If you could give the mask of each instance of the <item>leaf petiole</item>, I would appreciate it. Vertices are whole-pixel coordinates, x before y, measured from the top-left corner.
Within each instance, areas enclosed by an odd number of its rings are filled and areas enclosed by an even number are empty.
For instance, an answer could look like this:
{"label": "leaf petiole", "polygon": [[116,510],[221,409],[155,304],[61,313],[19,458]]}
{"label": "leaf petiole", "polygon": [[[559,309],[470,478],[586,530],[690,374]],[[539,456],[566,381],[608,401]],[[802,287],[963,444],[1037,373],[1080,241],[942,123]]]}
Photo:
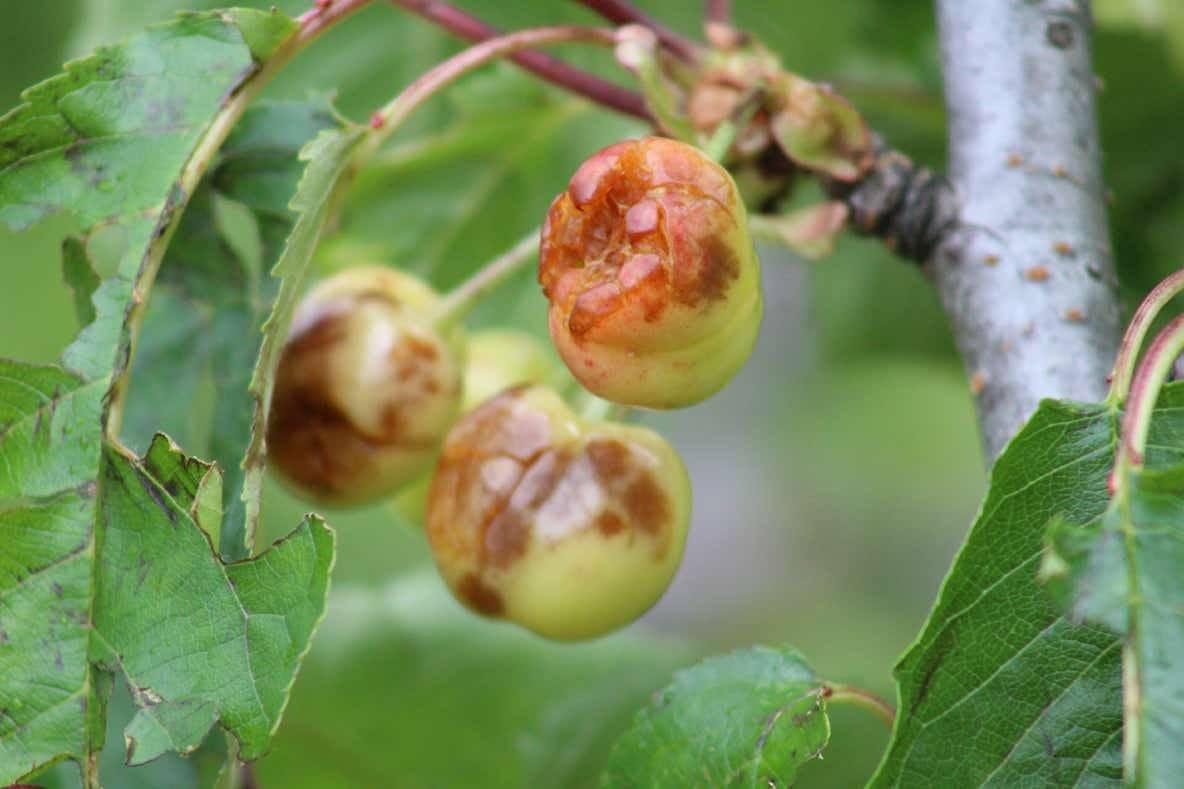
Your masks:
{"label": "leaf petiole", "polygon": [[1144,299],[1132,317],[1124,334],[1110,377],[1110,389],[1106,400],[1107,406],[1116,407],[1126,399],[1130,391],[1140,349],[1156,317],[1173,298],[1184,291],[1184,268],[1161,281]]}
{"label": "leaf petiole", "polygon": [[889,729],[893,728],[896,713],[893,705],[879,696],[865,689],[855,686],[837,683],[824,683],[821,689],[821,694],[828,704],[844,704],[857,707],[869,711],[882,721]]}
{"label": "leaf petiole", "polygon": [[1124,488],[1130,472],[1142,469],[1153,410],[1160,391],[1166,381],[1176,358],[1184,352],[1184,314],[1172,320],[1153,340],[1137,369],[1130,385],[1130,393],[1121,427],[1121,440],[1117,451],[1114,471],[1111,483],[1112,493],[1116,494]]}

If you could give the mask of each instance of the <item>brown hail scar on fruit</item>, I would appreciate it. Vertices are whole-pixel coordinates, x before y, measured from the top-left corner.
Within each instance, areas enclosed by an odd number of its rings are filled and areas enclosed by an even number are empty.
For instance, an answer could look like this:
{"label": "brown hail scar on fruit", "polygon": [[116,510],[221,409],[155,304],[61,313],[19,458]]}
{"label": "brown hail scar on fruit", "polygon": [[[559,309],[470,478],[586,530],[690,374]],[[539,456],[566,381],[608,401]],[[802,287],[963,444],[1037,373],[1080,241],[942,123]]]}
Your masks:
{"label": "brown hail scar on fruit", "polygon": [[569,331],[577,342],[628,305],[639,305],[647,322],[656,321],[671,302],[695,308],[725,298],[730,283],[739,277],[741,262],[724,237],[736,227],[735,194],[725,170],[704,166],[703,154],[684,144],[658,138],[620,142],[587,159],[571,178],[568,188],[552,202],[542,233],[539,279],[548,300],[561,308]]}
{"label": "brown hail scar on fruit", "polygon": [[284,473],[304,487],[331,500],[349,490],[359,476],[368,472],[374,454],[393,446],[410,450],[430,450],[437,442],[418,436],[405,413],[416,399],[438,393],[445,387],[459,392],[456,382],[442,383],[432,362],[439,358],[439,350],[424,340],[406,334],[390,348],[385,359],[374,359],[374,377],[379,380],[398,381],[399,386],[386,389],[384,399],[372,405],[380,416],[377,427],[359,424],[334,389],[329,359],[339,347],[348,340],[350,312],[366,305],[397,309],[399,302],[393,295],[374,290],[326,302],[294,330],[279,361],[268,427],[268,452],[282,463]]}
{"label": "brown hail scar on fruit", "polygon": [[667,494],[630,448],[616,439],[569,440],[555,435],[548,416],[530,407],[519,407],[519,397],[527,387],[516,387],[496,396],[464,417],[455,427],[445,445],[431,487],[427,529],[436,555],[476,561],[455,586],[457,596],[472,609],[487,616],[501,616],[506,606],[497,588],[488,581],[489,575],[508,570],[526,554],[535,539],[554,545],[594,530],[604,539],[649,539],[655,563],[665,558],[672,539],[673,509]]}

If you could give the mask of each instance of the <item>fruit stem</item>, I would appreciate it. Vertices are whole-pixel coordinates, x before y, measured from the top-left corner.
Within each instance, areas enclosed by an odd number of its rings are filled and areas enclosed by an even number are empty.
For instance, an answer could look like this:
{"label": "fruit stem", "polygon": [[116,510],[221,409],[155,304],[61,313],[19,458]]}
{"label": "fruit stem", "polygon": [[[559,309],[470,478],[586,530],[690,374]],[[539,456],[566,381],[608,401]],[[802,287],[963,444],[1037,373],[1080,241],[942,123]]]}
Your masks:
{"label": "fruit stem", "polygon": [[575,0],[609,21],[619,25],[638,24],[651,30],[668,50],[682,60],[692,62],[698,60],[701,48],[698,43],[672,30],[624,0]]}
{"label": "fruit stem", "polygon": [[705,22],[709,24],[731,25],[731,0],[706,0],[704,18]]}
{"label": "fruit stem", "polygon": [[1110,378],[1110,390],[1105,403],[1113,407],[1120,405],[1128,396],[1140,349],[1155,319],[1166,304],[1177,295],[1184,291],[1184,268],[1161,281],[1145,298],[1132,317],[1123,337]]}
{"label": "fruit stem", "polygon": [[437,307],[432,320],[438,331],[444,331],[461,321],[488,295],[526,265],[536,260],[539,245],[540,231],[536,229],[524,237],[508,250],[481,267],[464,282],[447,294]]}
{"label": "fruit stem", "polygon": [[845,704],[857,707],[871,712],[891,729],[895,720],[895,710],[892,704],[881,697],[865,689],[855,686],[836,683],[825,683],[822,687],[822,696],[830,704]]}
{"label": "fruit stem", "polygon": [[1184,314],[1172,320],[1153,340],[1134,375],[1121,428],[1121,438],[1117,451],[1114,470],[1111,482],[1111,493],[1115,495],[1124,488],[1129,474],[1142,468],[1152,415],[1160,390],[1170,374],[1174,361],[1184,350]]}
{"label": "fruit stem", "polygon": [[[544,80],[587,98],[605,107],[649,122],[653,120],[641,95],[570,65],[559,59],[538,51],[527,50],[512,55],[511,60]],[[436,0],[390,0],[392,4],[417,15],[464,39],[474,42],[479,42],[502,36],[503,32],[472,15],[447,3]]]}
{"label": "fruit stem", "polygon": [[613,47],[615,40],[614,32],[610,29],[575,26],[553,26],[525,29],[481,42],[442,62],[420,76],[389,102],[371,116],[369,134],[359,145],[353,161],[353,169],[372,156],[410,114],[443,88],[477,68],[497,59],[540,45],[583,42]]}

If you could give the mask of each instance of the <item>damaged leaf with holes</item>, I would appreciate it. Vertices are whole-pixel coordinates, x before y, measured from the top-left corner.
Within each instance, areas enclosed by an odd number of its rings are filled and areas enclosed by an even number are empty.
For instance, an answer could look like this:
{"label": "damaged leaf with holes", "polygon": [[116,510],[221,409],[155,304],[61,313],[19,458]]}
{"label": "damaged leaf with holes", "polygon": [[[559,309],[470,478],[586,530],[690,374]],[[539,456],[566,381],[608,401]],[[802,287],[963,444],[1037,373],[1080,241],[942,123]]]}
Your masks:
{"label": "damaged leaf with holes", "polygon": [[[168,750],[192,751],[218,722],[235,736],[244,759],[263,753],[286,702],[287,690],[323,611],[334,538],[321,521],[310,517],[280,543],[251,560],[224,565],[210,543],[220,531],[223,484],[218,470],[185,454],[165,436],[156,436],[140,457],[112,440],[131,339],[127,319],[138,277],[159,258],[168,227],[190,197],[177,187],[183,171],[232,91],[292,32],[295,23],[276,12],[234,11],[184,15],[68,66],[65,73],[25,92],[25,103],[0,119],[0,219],[20,230],[54,213],[69,212],[78,222],[77,238],[64,246],[66,270],[81,316],[90,321],[56,367],[0,360],[0,538],[4,545],[0,574],[0,783],[19,781],[62,759],[79,763],[86,786],[98,785],[97,755],[105,740],[105,706],[114,683],[128,684],[136,711],[124,733],[130,763],[142,763]],[[111,261],[100,281],[91,264],[91,247],[100,233]]]}

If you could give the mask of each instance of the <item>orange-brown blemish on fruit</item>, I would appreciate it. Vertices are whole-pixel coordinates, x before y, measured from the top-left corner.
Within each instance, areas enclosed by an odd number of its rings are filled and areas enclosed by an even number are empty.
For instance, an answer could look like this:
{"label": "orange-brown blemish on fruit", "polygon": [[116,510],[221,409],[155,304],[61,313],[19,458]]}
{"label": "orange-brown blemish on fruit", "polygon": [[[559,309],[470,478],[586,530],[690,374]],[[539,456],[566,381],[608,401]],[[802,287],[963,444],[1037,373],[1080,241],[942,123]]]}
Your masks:
{"label": "orange-brown blemish on fruit", "polygon": [[657,483],[649,472],[644,472],[635,479],[626,490],[623,498],[626,509],[632,521],[643,531],[652,536],[658,536],[670,523],[670,505],[667,495]]}
{"label": "orange-brown blemish on fruit", "polygon": [[329,310],[305,326],[303,330],[288,343],[277,367],[275,391],[269,416],[267,436],[269,454],[275,457],[295,482],[325,497],[332,497],[348,489],[352,476],[364,468],[374,450],[375,439],[359,428],[335,399],[328,378],[328,356],[338,344],[347,338],[346,314]]}
{"label": "orange-brown blemish on fruit", "polygon": [[596,518],[595,525],[598,532],[604,536],[611,537],[623,532],[626,528],[626,523],[616,512],[609,510],[604,510]]}
{"label": "orange-brown blemish on fruit", "polygon": [[602,484],[611,484],[623,478],[627,472],[629,459],[629,449],[619,441],[599,439],[590,441],[585,447],[585,451],[597,476]]}
{"label": "orange-brown blemish on fruit", "polygon": [[[474,609],[484,600],[475,581],[485,582],[489,569],[506,570],[525,557],[536,539],[540,516],[552,519],[549,523],[571,523],[575,527],[547,533],[548,542],[590,532],[607,538],[634,531],[655,539],[654,549],[660,558],[667,550],[673,525],[672,503],[636,450],[616,438],[590,438],[585,444],[556,444],[547,417],[521,399],[524,389],[513,389],[496,396],[460,420],[445,444],[429,495],[427,531],[437,554],[459,558],[472,569],[468,589],[457,592]],[[572,494],[584,490],[591,498]]]}
{"label": "orange-brown blemish on fruit", "polygon": [[470,573],[462,578],[457,585],[457,594],[464,603],[473,610],[483,615],[493,617],[500,616],[504,610],[504,603],[499,592],[482,581],[477,575]]}
{"label": "orange-brown blemish on fruit", "polygon": [[619,310],[623,302],[621,286],[614,282],[607,282],[584,291],[575,298],[568,320],[568,327],[574,337],[578,338],[587,334],[605,319]]}
{"label": "orange-brown blemish on fruit", "polygon": [[740,276],[740,260],[727,238],[736,228],[734,188],[727,173],[690,146],[656,137],[618,143],[590,157],[574,174],[568,186],[551,205],[542,232],[538,282],[572,338],[582,341],[622,310],[638,304],[646,321],[655,321],[669,302],[693,306],[725,298],[730,284]]}

